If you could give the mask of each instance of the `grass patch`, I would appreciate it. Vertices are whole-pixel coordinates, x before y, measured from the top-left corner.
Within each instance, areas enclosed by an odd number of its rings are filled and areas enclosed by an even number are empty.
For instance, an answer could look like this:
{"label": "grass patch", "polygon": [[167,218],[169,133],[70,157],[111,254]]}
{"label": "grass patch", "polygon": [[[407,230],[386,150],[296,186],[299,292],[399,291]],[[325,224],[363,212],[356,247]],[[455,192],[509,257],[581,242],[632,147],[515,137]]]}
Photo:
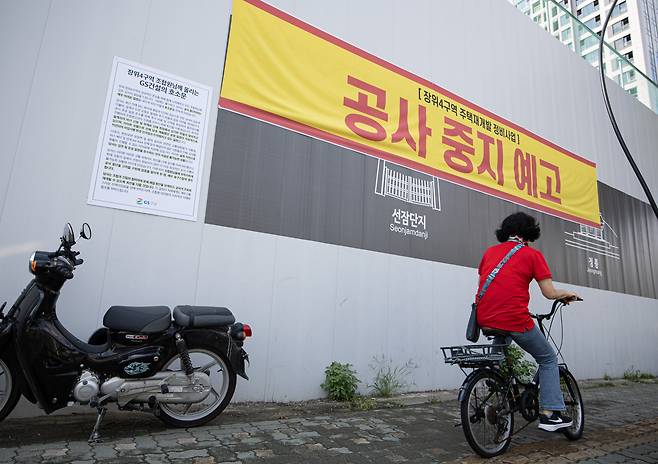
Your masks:
{"label": "grass patch", "polygon": [[376,400],[370,397],[360,396],[362,395],[356,395],[351,399],[350,404],[351,408],[356,410],[367,411],[371,410],[375,408],[377,404]]}
{"label": "grass patch", "polygon": [[376,396],[387,398],[392,396],[407,388],[410,384],[407,379],[411,373],[417,366],[410,359],[402,365],[393,365],[393,360],[382,355],[381,357],[373,356],[373,361],[369,366],[375,372],[373,383],[368,385]]}
{"label": "grass patch", "polygon": [[641,382],[655,379],[654,375],[646,372],[642,372],[631,367],[631,368],[625,371],[623,375],[623,378],[628,381],[635,382]]}

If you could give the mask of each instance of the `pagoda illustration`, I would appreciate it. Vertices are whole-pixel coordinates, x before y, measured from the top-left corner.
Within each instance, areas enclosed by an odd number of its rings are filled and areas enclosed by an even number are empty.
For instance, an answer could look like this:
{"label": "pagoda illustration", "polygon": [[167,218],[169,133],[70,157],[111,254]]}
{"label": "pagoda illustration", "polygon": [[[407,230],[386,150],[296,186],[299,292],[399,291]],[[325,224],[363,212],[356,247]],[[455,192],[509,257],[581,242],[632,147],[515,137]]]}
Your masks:
{"label": "pagoda illustration", "polygon": [[612,227],[607,223],[601,214],[601,227],[598,228],[593,226],[581,225],[578,231],[564,233],[569,237],[565,239],[565,245],[618,260],[620,259],[620,248],[612,243],[619,241],[619,237]]}

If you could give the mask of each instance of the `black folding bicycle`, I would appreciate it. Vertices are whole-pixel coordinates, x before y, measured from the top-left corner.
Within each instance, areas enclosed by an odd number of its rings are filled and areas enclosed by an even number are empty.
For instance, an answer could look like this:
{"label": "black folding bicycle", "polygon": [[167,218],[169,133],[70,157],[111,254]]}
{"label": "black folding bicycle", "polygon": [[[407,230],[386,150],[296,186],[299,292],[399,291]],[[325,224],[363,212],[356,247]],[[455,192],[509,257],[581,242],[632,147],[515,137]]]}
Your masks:
{"label": "black folding bicycle", "polygon": [[[530,383],[525,383],[519,379],[513,371],[508,355],[507,345],[490,344],[441,347],[447,364],[457,364],[466,375],[465,369],[473,369],[467,376],[460,388],[459,395],[461,414],[461,424],[467,440],[472,449],[482,457],[489,458],[505,453],[514,435],[539,418],[539,394],[538,371]],[[551,335],[552,321],[546,331],[543,323],[550,320],[559,311],[562,330],[562,310],[566,304],[563,300],[555,300],[549,314],[533,314],[543,335],[556,346],[557,353],[563,362],[559,364],[560,382],[568,415],[573,418],[573,424],[568,428],[559,430],[570,440],[577,440],[582,436],[584,428],[584,410],[582,397],[575,378],[570,372],[561,354],[560,348]],[[528,423],[514,432],[514,412],[519,412]],[[508,334],[503,331],[483,329],[483,334],[488,337]]]}

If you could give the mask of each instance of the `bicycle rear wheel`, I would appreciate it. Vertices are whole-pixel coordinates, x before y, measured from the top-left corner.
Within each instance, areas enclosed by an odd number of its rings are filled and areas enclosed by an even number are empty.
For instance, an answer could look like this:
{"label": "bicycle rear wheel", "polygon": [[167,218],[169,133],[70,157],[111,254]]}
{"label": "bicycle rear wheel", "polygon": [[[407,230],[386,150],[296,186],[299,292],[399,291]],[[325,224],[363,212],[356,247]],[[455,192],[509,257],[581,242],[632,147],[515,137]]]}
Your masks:
{"label": "bicycle rear wheel", "polygon": [[499,375],[488,369],[480,369],[473,377],[465,388],[464,397],[461,403],[461,421],[463,430],[470,447],[479,455],[486,458],[493,457],[504,453],[510,445],[514,424],[513,417],[502,379]]}
{"label": "bicycle rear wheel", "polygon": [[584,409],[582,397],[575,379],[571,373],[565,368],[560,367],[560,386],[564,397],[565,405],[567,409],[567,414],[572,418],[573,422],[571,427],[561,430],[564,435],[570,440],[577,440],[583,435],[585,419],[584,416]]}

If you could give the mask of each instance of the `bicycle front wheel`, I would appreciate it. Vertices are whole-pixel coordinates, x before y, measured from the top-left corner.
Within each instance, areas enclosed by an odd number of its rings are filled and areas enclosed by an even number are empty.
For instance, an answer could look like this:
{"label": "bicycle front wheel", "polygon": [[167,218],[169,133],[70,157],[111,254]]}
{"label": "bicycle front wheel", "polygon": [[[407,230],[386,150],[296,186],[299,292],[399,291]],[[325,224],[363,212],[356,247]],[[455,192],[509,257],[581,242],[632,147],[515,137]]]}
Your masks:
{"label": "bicycle front wheel", "polygon": [[461,422],[466,439],[473,450],[479,455],[486,458],[494,457],[505,452],[510,445],[514,424],[513,417],[503,380],[499,375],[488,369],[480,369],[474,376],[465,388],[464,397],[461,404]]}
{"label": "bicycle front wheel", "polygon": [[584,409],[582,397],[575,379],[571,373],[564,368],[560,368],[560,385],[564,398],[565,405],[567,410],[567,414],[572,418],[573,424],[568,428],[562,429],[562,433],[570,440],[576,440],[582,437],[584,429]]}

